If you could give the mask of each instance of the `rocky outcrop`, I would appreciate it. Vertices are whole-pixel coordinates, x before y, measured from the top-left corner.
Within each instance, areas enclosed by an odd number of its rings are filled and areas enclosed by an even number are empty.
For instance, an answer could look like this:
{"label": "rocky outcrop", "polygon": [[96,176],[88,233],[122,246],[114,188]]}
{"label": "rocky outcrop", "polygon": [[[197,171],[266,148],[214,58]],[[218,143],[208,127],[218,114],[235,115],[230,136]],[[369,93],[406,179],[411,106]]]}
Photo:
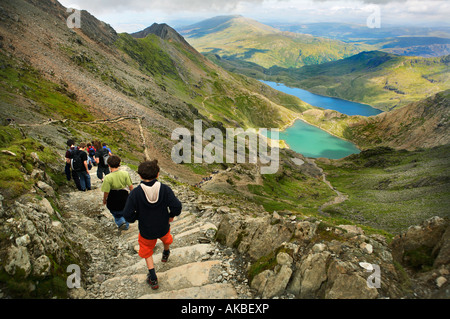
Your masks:
{"label": "rocky outcrop", "polygon": [[445,219],[438,217],[434,217],[423,222],[421,225],[409,227],[407,231],[395,237],[391,245],[394,259],[398,262],[414,268],[420,268],[424,266],[437,267],[450,263],[450,223]]}
{"label": "rocky outcrop", "polygon": [[216,237],[219,242],[226,245],[237,249],[242,254],[248,254],[251,259],[257,259],[277,249],[283,242],[287,242],[292,236],[295,230],[295,225],[291,223],[280,223],[281,219],[273,218],[269,216],[261,217],[247,217],[237,213],[231,213],[224,215],[218,229]]}
{"label": "rocky outcrop", "polygon": [[[299,221],[289,216],[282,217],[276,212],[273,216],[263,217],[254,217],[231,214],[225,215],[218,228],[217,239],[228,246],[234,247],[241,253],[249,255],[253,264],[249,271],[252,278],[251,285],[256,294],[264,298],[282,297],[287,298],[362,299],[415,297],[408,294],[411,284],[404,276],[404,270],[392,255],[398,256],[398,249],[392,249],[382,235],[366,235],[362,229],[353,225],[332,226],[310,217]],[[436,253],[439,248],[436,264],[445,263],[448,267],[448,252],[445,248],[448,244],[448,234],[441,218],[435,218],[426,222],[414,236],[410,230],[408,235],[413,243],[416,238],[418,243],[428,243]],[[397,245],[395,239],[393,246],[414,247],[414,244]],[[444,286],[446,278],[441,278],[439,282]],[[251,274],[255,269],[257,274]]]}
{"label": "rocky outcrop", "polygon": [[421,225],[409,227],[405,232],[395,237],[390,245],[394,259],[405,267],[409,273],[412,280],[416,286],[413,290],[412,295],[419,297],[446,298],[450,298],[450,286],[448,282],[450,278],[450,223],[448,219],[437,217],[433,217],[423,222]]}
{"label": "rocky outcrop", "polygon": [[[8,285],[13,288],[12,295],[18,294],[24,297],[35,296],[38,290],[41,297],[67,297],[67,291],[64,287],[67,275],[65,273],[68,264],[76,263],[81,265],[87,262],[84,252],[75,242],[71,241],[67,234],[71,229],[64,220],[45,197],[27,195],[17,200],[2,212],[0,233],[4,236],[8,234],[7,238],[2,239],[0,254],[3,265],[3,269],[7,275],[4,279]],[[53,287],[45,291],[40,291],[42,287],[49,284]],[[57,287],[57,282],[63,283],[62,289]]]}

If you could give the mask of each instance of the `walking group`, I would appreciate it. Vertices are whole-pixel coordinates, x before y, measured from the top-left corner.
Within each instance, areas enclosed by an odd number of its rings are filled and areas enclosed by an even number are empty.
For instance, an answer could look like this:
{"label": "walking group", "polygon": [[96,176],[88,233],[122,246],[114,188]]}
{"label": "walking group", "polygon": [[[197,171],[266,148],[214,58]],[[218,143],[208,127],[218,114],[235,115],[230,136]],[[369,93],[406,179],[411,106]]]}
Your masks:
{"label": "walking group", "polygon": [[164,248],[161,261],[167,263],[170,253],[170,246],[173,242],[173,237],[170,232],[170,224],[176,216],[181,215],[182,205],[170,187],[158,181],[160,168],[157,160],[141,162],[137,172],[141,179],[140,185],[134,188],[129,173],[119,169],[121,162],[121,157],[112,154],[106,144],[96,141],[87,144],[83,142],[76,146],[74,140],[68,140],[66,144],[69,148],[65,154],[66,162],[65,171],[67,180],[74,180],[79,191],[91,191],[90,168],[97,165],[97,177],[102,181],[103,203],[111,213],[119,230],[124,231],[129,230],[129,224],[138,221],[138,230],[139,256],[145,259],[148,270],[147,282],[153,290],[159,288],[158,279],[154,267],[153,254],[158,238],[163,242]]}
{"label": "walking group", "polygon": [[69,139],[67,142],[68,150],[66,151],[65,158],[66,163],[65,168],[65,173],[68,181],[73,179],[78,190],[83,191],[91,190],[91,181],[89,171],[93,166],[97,166],[97,177],[103,181],[103,177],[110,173],[109,167],[107,161],[112,154],[110,150],[105,143],[95,141],[87,144],[83,142],[76,146],[73,140]]}

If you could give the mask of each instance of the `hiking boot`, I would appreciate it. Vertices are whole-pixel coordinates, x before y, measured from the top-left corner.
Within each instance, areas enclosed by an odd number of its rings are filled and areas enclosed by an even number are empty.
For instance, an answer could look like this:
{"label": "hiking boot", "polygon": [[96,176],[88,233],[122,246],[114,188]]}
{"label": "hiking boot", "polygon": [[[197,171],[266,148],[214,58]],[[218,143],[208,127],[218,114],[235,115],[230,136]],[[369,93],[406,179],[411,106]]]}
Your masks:
{"label": "hiking boot", "polygon": [[119,226],[119,230],[124,231],[128,230],[129,227],[128,226],[125,222],[123,223]]}
{"label": "hiking boot", "polygon": [[158,282],[157,278],[156,280],[151,280],[150,274],[147,275],[147,280],[146,280],[149,285],[150,285],[153,290],[155,290],[159,288]]}
{"label": "hiking boot", "polygon": [[163,262],[167,262],[170,254],[170,251],[163,251],[162,256],[162,257],[161,261]]}

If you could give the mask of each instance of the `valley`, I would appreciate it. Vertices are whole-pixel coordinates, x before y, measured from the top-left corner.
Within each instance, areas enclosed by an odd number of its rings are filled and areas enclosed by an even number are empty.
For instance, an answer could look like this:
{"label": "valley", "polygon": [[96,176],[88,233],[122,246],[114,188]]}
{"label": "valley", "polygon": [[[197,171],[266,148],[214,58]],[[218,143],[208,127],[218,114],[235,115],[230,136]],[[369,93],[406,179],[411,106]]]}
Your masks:
{"label": "valley", "polygon": [[[190,44],[214,62],[227,70],[261,80],[276,82],[289,86],[304,89],[313,93],[363,103],[384,111],[395,109],[420,100],[449,88],[450,79],[448,30],[443,27],[441,33],[429,29],[385,28],[372,30],[366,27],[347,25],[335,25],[330,33],[330,24],[279,26],[280,30],[239,15],[213,18],[184,28],[178,28]],[[430,49],[434,46],[443,46],[443,50],[437,50],[434,55],[418,51]],[[434,37],[435,34],[442,34],[442,37]]]}
{"label": "valley", "polygon": [[[161,179],[172,186],[183,201],[184,215],[178,224],[187,237],[177,243],[177,254],[182,255],[187,247],[208,242],[207,251],[198,246],[188,265],[201,272],[209,264],[204,283],[177,287],[184,277],[162,296],[182,296],[187,290],[194,299],[202,288],[229,296],[301,298],[356,298],[360,293],[345,286],[341,274],[354,279],[366,298],[424,298],[431,295],[448,296],[445,285],[436,287],[434,271],[448,277],[446,225],[449,217],[450,172],[449,167],[450,89],[448,57],[413,57],[372,50],[374,43],[354,43],[280,30],[240,16],[221,16],[192,25],[178,32],[166,23],[156,23],[137,33],[118,33],[109,25],[83,10],[81,28],[67,28],[67,9],[55,0],[5,0],[0,7],[0,229],[1,245],[0,293],[6,297],[68,298],[64,269],[70,263],[83,263],[89,278],[84,295],[69,298],[153,298],[141,282],[138,292],[133,291],[133,282],[122,284],[129,276],[139,281],[143,275],[134,269],[138,262],[131,236],[125,239],[113,232],[111,216],[98,202],[90,206],[63,173],[67,138],[74,138],[76,143],[95,140],[105,142],[122,160],[123,168],[133,173],[133,182],[138,185],[137,166],[146,159],[158,159],[161,166]],[[279,148],[279,170],[273,174],[262,174],[263,155],[250,164],[250,140],[245,143],[245,163],[174,163],[172,151],[178,141],[173,136],[177,127],[193,132],[195,120],[201,120],[205,130],[276,128],[285,129],[299,119],[354,146],[353,155],[303,154],[287,148]],[[426,262],[419,261],[414,265],[429,267],[422,273],[409,268],[408,260],[392,259],[390,243],[413,226],[431,221],[439,224],[439,237],[427,249]],[[370,105],[377,112],[373,116],[353,115],[317,106],[265,84],[259,80],[275,82],[321,94]],[[381,290],[368,290],[356,260],[383,264],[386,281]],[[324,279],[307,289],[306,268],[310,264],[324,274]],[[87,195],[94,201],[99,193],[100,182],[96,181],[94,190]],[[43,258],[50,265],[45,273],[37,271]],[[136,260],[135,266],[119,270],[131,259]],[[266,282],[284,283],[275,291]],[[212,140],[203,139],[203,147],[212,146]],[[116,252],[112,243],[121,246]],[[96,275],[96,266],[103,270]]]}

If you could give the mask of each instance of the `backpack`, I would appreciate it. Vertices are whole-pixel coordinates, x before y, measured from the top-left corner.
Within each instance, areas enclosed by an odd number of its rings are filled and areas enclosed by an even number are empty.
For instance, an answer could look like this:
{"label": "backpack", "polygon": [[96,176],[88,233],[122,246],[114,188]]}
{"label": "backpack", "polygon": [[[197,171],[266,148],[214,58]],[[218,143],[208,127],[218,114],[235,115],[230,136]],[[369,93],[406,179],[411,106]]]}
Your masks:
{"label": "backpack", "polygon": [[96,150],[92,147],[91,146],[88,150],[88,152],[90,157],[94,157],[95,155]]}
{"label": "backpack", "polygon": [[103,161],[102,166],[108,167],[106,166],[108,166],[107,161],[109,158],[109,151],[106,149],[102,149],[101,152],[101,159],[100,163],[101,162]]}
{"label": "backpack", "polygon": [[71,168],[76,172],[80,172],[84,170],[84,162],[81,157],[81,155],[82,151],[78,150],[77,150],[71,154],[73,155],[73,156],[71,160]]}

